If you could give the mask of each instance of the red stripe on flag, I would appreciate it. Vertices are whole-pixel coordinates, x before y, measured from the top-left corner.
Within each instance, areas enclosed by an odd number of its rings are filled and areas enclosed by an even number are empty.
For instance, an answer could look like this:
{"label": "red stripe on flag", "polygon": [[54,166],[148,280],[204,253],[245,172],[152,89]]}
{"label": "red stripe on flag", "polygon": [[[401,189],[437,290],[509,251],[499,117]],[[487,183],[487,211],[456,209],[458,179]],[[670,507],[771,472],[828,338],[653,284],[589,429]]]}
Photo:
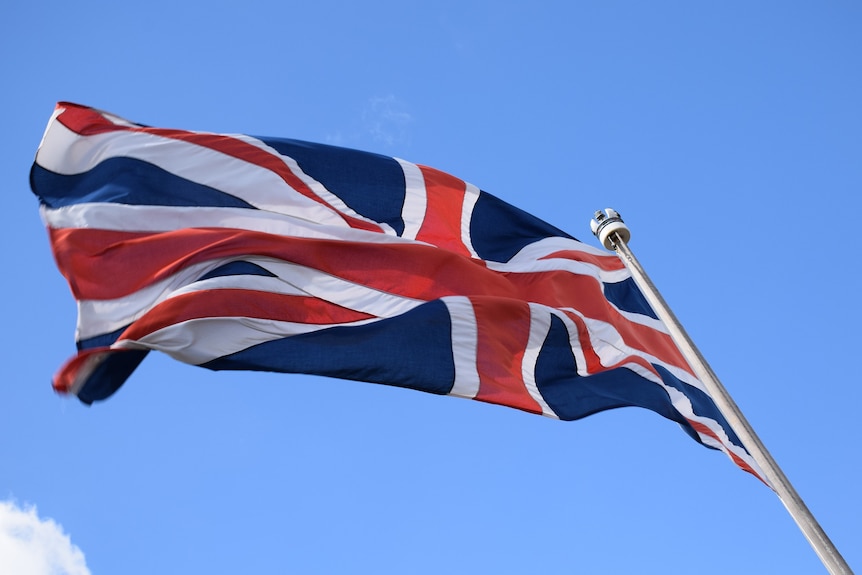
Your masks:
{"label": "red stripe on flag", "polygon": [[[765,478],[761,477],[750,465],[731,450],[727,449],[726,453],[732,460],[735,464],[745,471],[751,474],[764,483],[767,487],[771,487]],[[719,443],[725,445],[713,431],[705,425],[699,422],[687,419],[688,422],[699,434],[709,436]]]}
{"label": "red stripe on flag", "polygon": [[381,244],[285,237],[245,230],[217,228],[196,228],[157,233],[126,232],[82,228],[49,229],[57,265],[67,279],[77,299],[113,299],[125,296],[174,274],[190,265],[216,259],[249,256],[266,256],[312,268],[337,277],[382,291],[424,301],[455,295],[476,296],[484,295],[547,305],[558,309],[573,308],[587,317],[613,324],[629,346],[654,354],[663,361],[687,370],[688,366],[669,336],[651,328],[628,320],[605,299],[599,282],[593,278],[562,271],[507,273],[490,270],[480,262],[425,244]]}
{"label": "red stripe on flag", "polygon": [[165,300],[132,324],[117,340],[138,340],[153,332],[177,323],[197,319],[217,317],[245,317],[317,325],[340,324],[370,319],[375,316],[345,308],[317,298],[240,289],[214,289],[187,293]]}
{"label": "red stripe on flag", "polygon": [[56,109],[63,111],[55,119],[70,130],[80,135],[87,136],[126,129],[125,127],[116,125],[105,117],[98,111],[94,109],[76,104],[65,102],[61,102],[57,104]]}
{"label": "red stripe on flag", "polygon": [[422,226],[417,235],[416,239],[468,257],[471,255],[461,240],[461,218],[466,188],[466,184],[460,179],[435,169],[419,165],[424,179],[427,205]]}
{"label": "red stripe on flag", "polygon": [[490,271],[480,263],[425,244],[378,244],[278,236],[261,232],[224,228],[191,228],[158,233],[72,228],[48,229],[58,268],[66,276],[77,299],[113,299],[128,295],[194,264],[216,259],[258,255],[273,257],[282,261],[295,263],[383,291],[426,301],[452,295],[501,294],[517,299],[518,293],[503,275]]}
{"label": "red stripe on flag", "polygon": [[624,269],[625,267],[622,261],[615,255],[596,255],[577,250],[560,250],[537,259],[542,260],[557,259],[555,258],[577,261],[595,265],[601,269],[607,271],[614,271]]}
{"label": "red stripe on flag", "polygon": [[480,387],[475,399],[480,401],[514,407],[528,412],[542,414],[542,408],[532,397],[526,389],[522,375],[522,364],[525,350],[529,340],[530,330],[530,309],[526,302],[487,297],[470,298],[473,305],[478,330],[477,347],[477,367],[480,380]]}
{"label": "red stripe on flag", "polygon": [[586,362],[586,369],[587,373],[597,373],[606,369],[602,364],[600,358],[593,348],[592,343],[589,337],[589,332],[582,317],[570,311],[564,311],[565,315],[576,325],[578,341]]}

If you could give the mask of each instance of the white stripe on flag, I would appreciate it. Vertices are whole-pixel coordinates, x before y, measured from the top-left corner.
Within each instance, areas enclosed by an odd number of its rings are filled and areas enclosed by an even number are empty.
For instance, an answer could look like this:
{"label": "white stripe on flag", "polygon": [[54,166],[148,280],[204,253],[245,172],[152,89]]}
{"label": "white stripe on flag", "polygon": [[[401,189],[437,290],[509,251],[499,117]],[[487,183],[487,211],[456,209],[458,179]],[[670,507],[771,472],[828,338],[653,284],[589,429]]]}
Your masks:
{"label": "white stripe on flag", "polygon": [[40,207],[40,214],[45,225],[55,229],[80,228],[136,232],[163,232],[194,228],[213,228],[240,229],[282,236],[287,241],[290,237],[385,244],[404,244],[417,242],[395,236],[364,230],[323,225],[287,215],[252,209],[219,207],[153,206],[133,205],[110,203],[84,203],[56,208]]}
{"label": "white stripe on flag", "polygon": [[147,349],[161,351],[180,361],[193,364],[202,364],[259,344],[291,336],[342,325],[360,325],[378,320],[372,319],[340,324],[310,324],[245,317],[209,317],[180,322],[155,331],[137,340],[120,340],[111,347],[119,349]]}
{"label": "white stripe on flag", "polygon": [[472,237],[470,231],[473,210],[479,198],[480,190],[475,186],[467,182],[464,197],[464,201],[462,205],[461,222],[461,239],[462,243],[467,249],[473,258],[477,259],[481,259],[475,250],[472,243]]}
{"label": "white stripe on flag", "polygon": [[441,298],[448,308],[451,321],[453,354],[455,366],[455,378],[450,395],[472,399],[478,394],[480,381],[477,364],[478,330],[474,311],[471,301],[465,295]]}
{"label": "white stripe on flag", "polygon": [[557,415],[546,402],[540,392],[536,383],[535,372],[538,357],[551,326],[551,315],[548,308],[538,304],[530,303],[530,328],[529,337],[522,362],[522,377],[527,391],[542,409],[542,414],[546,416],[559,419]]}
{"label": "white stripe on flag", "polygon": [[286,283],[309,295],[351,310],[362,312],[376,317],[385,318],[400,315],[424,303],[424,301],[382,291],[333,276],[310,267],[270,259],[266,261],[254,261],[277,276],[278,281]]}
{"label": "white stripe on flag", "polygon": [[394,158],[402,168],[405,180],[405,197],[402,212],[402,217],[405,227],[402,236],[407,239],[415,240],[424,222],[427,206],[427,194],[423,174],[417,165],[398,158]]}
{"label": "white stripe on flag", "polygon": [[574,357],[577,375],[582,376],[589,375],[586,368],[587,364],[587,360],[579,339],[579,329],[576,323],[564,313],[554,308],[546,307],[549,313],[562,321],[566,329],[568,335],[569,345]]}
{"label": "white stripe on flag", "polygon": [[507,262],[487,262],[489,269],[504,272],[515,272],[528,273],[534,271],[552,271],[556,270],[567,271],[580,275],[588,275],[594,277],[601,282],[614,283],[628,279],[632,275],[624,268],[613,270],[605,270],[594,264],[565,258],[552,258],[547,256],[559,251],[575,251],[594,256],[598,255],[607,258],[607,253],[600,253],[577,240],[555,237],[542,239],[527,245]]}

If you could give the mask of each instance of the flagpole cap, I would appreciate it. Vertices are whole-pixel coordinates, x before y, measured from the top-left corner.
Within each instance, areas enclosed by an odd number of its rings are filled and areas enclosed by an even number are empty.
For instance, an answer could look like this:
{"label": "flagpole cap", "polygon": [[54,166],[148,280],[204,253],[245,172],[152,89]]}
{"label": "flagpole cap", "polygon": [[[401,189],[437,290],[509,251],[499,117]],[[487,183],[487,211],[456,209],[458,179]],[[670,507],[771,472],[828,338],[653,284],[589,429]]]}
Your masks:
{"label": "flagpole cap", "polygon": [[618,240],[626,244],[630,240],[631,234],[629,228],[623,221],[619,213],[610,208],[600,211],[596,211],[594,217],[590,223],[591,229],[593,233],[607,250],[615,250],[615,243],[614,238],[618,236]]}

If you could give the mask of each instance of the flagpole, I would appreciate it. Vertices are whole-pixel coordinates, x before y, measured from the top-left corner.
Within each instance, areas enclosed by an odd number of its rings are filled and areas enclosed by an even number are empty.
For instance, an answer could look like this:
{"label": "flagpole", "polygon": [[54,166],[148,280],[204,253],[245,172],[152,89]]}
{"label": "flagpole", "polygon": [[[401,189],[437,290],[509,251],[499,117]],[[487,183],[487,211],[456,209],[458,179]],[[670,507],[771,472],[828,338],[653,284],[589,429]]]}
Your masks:
{"label": "flagpole", "polygon": [[630,231],[617,212],[611,209],[595,212],[595,219],[591,221],[592,231],[607,249],[616,251],[654,310],[667,327],[672,338],[729,423],[753,458],[763,471],[767,480],[799,527],[831,575],[853,575],[852,571],[777,464],[673,313],[627,245],[630,238]]}

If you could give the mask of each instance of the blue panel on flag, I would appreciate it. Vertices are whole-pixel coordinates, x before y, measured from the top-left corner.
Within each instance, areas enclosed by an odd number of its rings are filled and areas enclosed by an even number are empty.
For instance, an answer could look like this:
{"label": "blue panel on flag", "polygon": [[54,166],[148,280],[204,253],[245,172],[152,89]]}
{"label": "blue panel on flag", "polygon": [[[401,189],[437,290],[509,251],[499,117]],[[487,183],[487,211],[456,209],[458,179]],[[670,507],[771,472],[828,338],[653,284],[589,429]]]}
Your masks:
{"label": "blue panel on flag", "polygon": [[[667,370],[663,366],[653,365],[660,374],[665,384],[681,391],[687,398],[691,402],[694,414],[703,417],[713,420],[718,422],[727,435],[730,442],[740,447],[742,443],[716,405],[713,400],[707,393],[696,387],[685,383],[676,378]],[[697,440],[697,435],[692,436]]]}
{"label": "blue panel on flag", "polygon": [[201,281],[217,277],[233,276],[240,275],[249,275],[271,277],[276,277],[276,275],[260,266],[246,261],[234,261],[221,266],[209,272],[197,280]]}
{"label": "blue panel on flag", "polygon": [[600,411],[627,406],[639,406],[653,410],[668,418],[681,424],[692,437],[699,439],[682,416],[672,408],[666,392],[661,386],[648,381],[629,369],[620,368],[583,377],[577,375],[577,367],[569,339],[569,334],[562,320],[552,316],[551,326],[536,363],[536,377],[537,387],[549,406],[563,420],[579,419]]}
{"label": "blue panel on flag", "polygon": [[267,144],[282,154],[293,158],[304,172],[320,183],[329,191],[336,195],[357,213],[375,221],[390,225],[400,237],[405,229],[402,214],[405,197],[405,179],[400,164],[391,157],[349,149],[288,139],[260,138]]}
{"label": "blue panel on flag", "polygon": [[611,283],[603,283],[604,296],[619,309],[623,311],[641,314],[657,319],[658,317],[653,310],[635,283],[633,278],[630,277],[621,282]]}
{"label": "blue panel on flag", "polygon": [[33,166],[30,174],[31,186],[40,190],[39,196],[48,207],[55,208],[82,203],[97,202],[136,205],[234,207],[243,208],[255,208],[246,202],[236,197],[204,185],[198,184],[174,175],[149,163],[130,158],[112,158],[102,162],[92,169],[81,174],[69,175],[56,174],[37,165]]}
{"label": "blue panel on flag", "polygon": [[79,399],[86,404],[105,399],[117,391],[148,354],[150,350],[125,350],[112,353],[98,366],[87,380],[85,385],[77,394]]}
{"label": "blue panel on flag", "polygon": [[80,340],[76,342],[77,348],[79,350],[85,350],[100,347],[106,347],[116,342],[120,335],[126,330],[128,326],[123,327],[111,332]]}
{"label": "blue panel on flag", "polygon": [[506,262],[524,247],[538,240],[551,237],[559,237],[572,238],[568,234],[517,208],[485,192],[481,192],[474,208],[470,224],[471,244],[481,259],[499,262]]}
{"label": "blue panel on flag", "polygon": [[439,394],[450,393],[453,384],[455,371],[451,337],[451,322],[446,304],[438,300],[426,303],[398,316],[358,326],[339,326],[289,337],[260,344],[201,365],[214,370],[255,370],[314,374],[353,380],[375,382]]}

